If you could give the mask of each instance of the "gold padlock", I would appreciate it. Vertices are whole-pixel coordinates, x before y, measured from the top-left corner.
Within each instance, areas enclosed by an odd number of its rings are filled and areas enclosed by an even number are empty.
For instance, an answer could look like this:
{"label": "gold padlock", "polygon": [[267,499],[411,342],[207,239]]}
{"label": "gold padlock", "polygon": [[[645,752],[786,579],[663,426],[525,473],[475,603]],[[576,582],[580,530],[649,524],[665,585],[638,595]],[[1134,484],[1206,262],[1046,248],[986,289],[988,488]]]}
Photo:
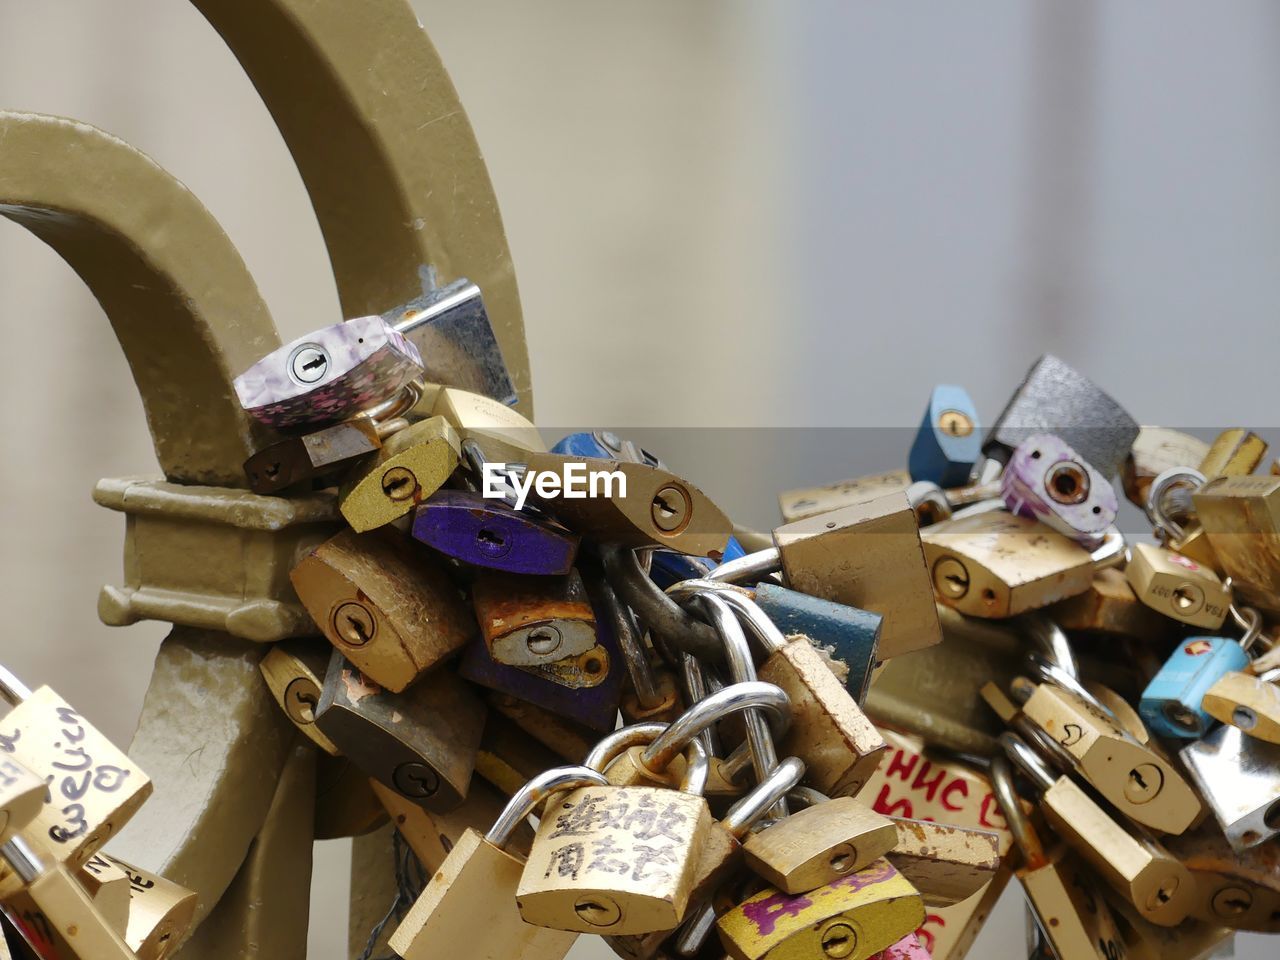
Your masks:
{"label": "gold padlock", "polygon": [[99,853],[90,858],[74,875],[76,879],[89,895],[96,909],[118,934],[125,937],[129,916],[130,894],[130,880],[123,870],[116,866]]}
{"label": "gold padlock", "polygon": [[[534,960],[561,960],[578,937],[575,933],[547,929],[524,922],[518,909],[517,889],[525,862],[504,849],[510,836],[529,814],[534,813],[547,801],[588,784],[602,784],[605,778],[587,767],[559,767],[545,772],[514,796],[486,835],[468,826],[389,941],[390,947],[405,960],[454,960],[462,943],[473,960],[510,960],[513,956]],[[544,812],[544,819],[551,819],[551,812]]]}
{"label": "gold padlock", "polygon": [[315,713],[319,700],[325,672],[331,651],[321,640],[293,639],[276,643],[259,664],[259,668],[276,701],[287,716],[308,739],[327,754],[336,757],[341,753],[319,730],[315,723]]}
{"label": "gold padlock", "polygon": [[[0,755],[0,844],[32,822],[42,809],[47,788],[45,782],[16,758]],[[5,748],[4,734],[0,731],[0,751]]]}
{"label": "gold padlock", "polygon": [[1167,618],[1161,616],[1140,600],[1122,571],[1112,568],[1096,571],[1089,587],[1082,593],[1049,606],[1044,612],[1064,630],[1097,633],[1149,641],[1160,640],[1169,636],[1174,628]]}
{"label": "gold padlock", "polygon": [[1256,434],[1244,428],[1228,428],[1220,433],[1214,440],[1198,465],[1199,472],[1209,479],[1221,476],[1246,476],[1253,473],[1261,463],[1267,452],[1268,444]]}
{"label": "gold padlock", "polygon": [[1280,476],[1229,476],[1212,479],[1194,493],[1193,500],[1198,517],[1219,562],[1221,571],[1231,578],[1233,590],[1247,604],[1275,613],[1280,611],[1280,506]]}
{"label": "gold padlock", "polygon": [[1190,871],[1196,887],[1196,898],[1191,910],[1193,917],[1210,924],[1268,933],[1280,933],[1280,845],[1265,844],[1239,851],[1233,850],[1215,823],[1208,822],[1179,836],[1166,838],[1166,846]]}
{"label": "gold padlock", "polygon": [[50,688],[44,685],[32,692],[7,670],[0,666],[0,696],[15,706],[0,722],[0,742],[3,750],[49,784],[42,808],[27,829],[47,846],[52,857],[73,871],[81,866],[115,833],[121,829],[152,793],[153,787],[147,775]]}
{"label": "gold padlock", "polygon": [[1232,934],[1230,928],[1189,918],[1174,926],[1164,926],[1156,924],[1143,917],[1137,909],[1122,896],[1104,887],[1099,892],[1110,910],[1120,933],[1124,956],[1130,960],[1167,960],[1174,957],[1189,960],[1209,960]]}
{"label": "gold padlock", "polygon": [[1099,565],[1118,559],[1123,550],[1123,538],[1117,533],[1109,533],[1103,545],[1092,552],[1037,520],[996,509],[956,517],[926,528],[921,534],[933,589],[939,601],[969,616],[1004,619],[1081,594],[1088,590]]}
{"label": "gold padlock", "polygon": [[1183,623],[1211,630],[1218,630],[1225,620],[1232,601],[1232,588],[1223,583],[1214,571],[1182,555],[1152,544],[1136,543],[1131,548],[1130,558],[1125,568],[1125,576],[1138,598],[1156,611]]}
{"label": "gold padlock", "polygon": [[433,417],[400,430],[387,440],[368,465],[358,466],[340,488],[338,498],[339,510],[356,532],[365,532],[392,522],[403,516],[441,487],[458,466],[462,440],[443,417]]}
{"label": "gold padlock", "polygon": [[474,439],[480,442],[482,449],[501,449],[505,455],[498,459],[520,459],[507,456],[511,451],[545,452],[546,446],[534,424],[516,410],[489,397],[453,387],[444,387],[435,391],[428,401],[426,396],[416,409],[420,412],[429,408],[431,417],[441,417],[450,424],[462,440]]}
{"label": "gold padlock", "polygon": [[160,876],[104,854],[103,859],[123,872],[128,879],[130,892],[128,924],[123,938],[139,960],[162,960],[174,952],[186,936],[194,917],[197,897],[195,893]]}
{"label": "gold padlock", "polygon": [[1279,675],[1273,673],[1257,676],[1233,671],[1223,675],[1206,691],[1201,704],[1203,710],[1215,719],[1239,728],[1251,737],[1280,745],[1280,688],[1275,681]]}
{"label": "gold padlock", "polygon": [[897,842],[885,856],[920,893],[927,906],[949,906],[969,898],[991,880],[1000,865],[999,837],[991,831],[919,819],[893,818]]}
{"label": "gold padlock", "polygon": [[884,473],[842,481],[824,486],[785,491],[778,496],[782,520],[787,523],[868,501],[887,494],[904,493],[912,482],[910,474],[907,470],[895,470]]}
{"label": "gold padlock", "polygon": [[836,957],[863,960],[893,944],[919,927],[925,916],[924,905],[916,889],[886,860],[880,859],[869,866],[818,889],[799,895],[789,895],[768,887],[734,907],[718,919],[717,928],[727,953],[736,960],[808,960],[815,957]]}
{"label": "gold padlock", "polygon": [[320,545],[301,560],[289,575],[301,601],[332,645],[365,674],[386,689],[400,693],[438,663],[460,650],[474,635],[474,621],[440,559],[403,536],[384,536],[382,532],[359,535],[348,529]]}
{"label": "gold padlock", "polygon": [[596,620],[581,575],[574,569],[566,576],[533,576],[479,570],[472,585],[472,604],[487,648],[495,661],[513,666],[532,667],[551,664],[586,653],[597,646]]}
{"label": "gold padlock", "polygon": [[561,762],[552,751],[537,741],[515,723],[500,715],[490,714],[486,720],[476,759],[476,772],[507,797],[513,796],[540,772],[557,765]]}

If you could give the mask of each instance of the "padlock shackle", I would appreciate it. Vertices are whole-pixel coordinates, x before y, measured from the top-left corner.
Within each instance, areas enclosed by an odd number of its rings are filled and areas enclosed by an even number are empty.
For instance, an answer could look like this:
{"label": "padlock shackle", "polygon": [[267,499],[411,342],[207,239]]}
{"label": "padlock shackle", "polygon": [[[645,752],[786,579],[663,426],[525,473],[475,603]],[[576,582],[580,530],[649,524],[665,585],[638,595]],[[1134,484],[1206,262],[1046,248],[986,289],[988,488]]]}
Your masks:
{"label": "padlock shackle", "polygon": [[734,585],[713,580],[709,578],[685,580],[668,588],[667,593],[678,601],[684,602],[692,598],[713,595],[720,601],[729,605],[752,632],[767,654],[771,654],[787,646],[787,639],[768,616],[757,604],[750,590]]}
{"label": "padlock shackle", "polygon": [[634,550],[618,544],[600,546],[600,556],[608,579],[624,603],[633,609],[650,630],[654,631],[676,648],[704,660],[719,662],[724,658],[723,643],[712,628],[683,609],[657,586],[644,571]]}
{"label": "padlock shackle", "polygon": [[15,707],[30,697],[33,693],[22,681],[5,666],[0,665],[0,697]]}
{"label": "padlock shackle", "polygon": [[[668,728],[667,724],[655,721],[636,724],[621,728],[602,738],[591,750],[583,760],[583,765],[604,774],[612,763],[626,751],[636,746],[647,745]],[[686,765],[679,790],[700,796],[704,794],[710,771],[710,754],[696,737],[686,747]]]}
{"label": "padlock shackle", "polygon": [[500,848],[504,847],[517,827],[545,801],[556,794],[568,790],[591,786],[607,786],[608,782],[602,774],[586,766],[575,765],[551,768],[534,777],[513,796],[485,836],[487,841]]}
{"label": "padlock shackle", "polygon": [[749,792],[735,802],[721,820],[721,824],[737,839],[742,839],[757,822],[781,800],[792,794],[797,788],[806,771],[805,763],[797,757],[788,757],[781,762]]}
{"label": "padlock shackle", "polygon": [[735,713],[756,708],[767,710],[777,719],[779,726],[775,730],[775,735],[782,729],[780,725],[790,720],[790,699],[779,686],[761,681],[731,684],[691,707],[666,728],[663,733],[649,745],[641,756],[642,763],[655,769],[664,769],[701,730]]}
{"label": "padlock shackle", "polygon": [[[1162,532],[1175,541],[1182,540],[1186,532],[1182,524],[1169,515],[1168,508],[1181,506],[1189,515],[1195,512],[1189,496],[1204,485],[1207,479],[1201,471],[1188,467],[1171,467],[1158,474],[1150,483],[1145,504],[1143,510],[1158,535]],[[1183,498],[1176,495],[1179,487],[1187,491],[1186,503],[1178,503]]]}
{"label": "padlock shackle", "polygon": [[1030,611],[1012,619],[1012,624],[1016,631],[1032,641],[1048,660],[1073,678],[1078,680],[1080,674],[1078,662],[1066,633],[1055,621],[1041,611]]}
{"label": "padlock shackle", "polygon": [[706,579],[726,583],[740,584],[746,582],[757,582],[781,570],[781,556],[778,547],[772,546],[720,564],[707,575]]}
{"label": "padlock shackle", "polygon": [[613,629],[614,636],[622,652],[628,674],[636,694],[637,701],[642,708],[649,709],[660,707],[666,700],[656,681],[648,659],[639,628],[629,607],[620,600],[611,582],[607,578],[593,577],[592,586],[597,588],[596,595],[608,623]]}
{"label": "padlock shackle", "polygon": [[1048,861],[1041,839],[1021,807],[1021,801],[1016,791],[1012,766],[1009,759],[1001,754],[992,758],[990,773],[992,791],[999,807],[1005,818],[1014,842],[1023,855],[1025,870],[1035,870],[1045,866]]}
{"label": "padlock shackle", "polygon": [[1016,734],[1007,731],[999,735],[998,740],[1009,759],[1043,792],[1053,786],[1057,779],[1045,761],[1023,740]]}
{"label": "padlock shackle", "polygon": [[793,788],[788,792],[788,800],[795,804],[801,809],[806,809],[828,801],[832,798],[812,787],[800,785]]}

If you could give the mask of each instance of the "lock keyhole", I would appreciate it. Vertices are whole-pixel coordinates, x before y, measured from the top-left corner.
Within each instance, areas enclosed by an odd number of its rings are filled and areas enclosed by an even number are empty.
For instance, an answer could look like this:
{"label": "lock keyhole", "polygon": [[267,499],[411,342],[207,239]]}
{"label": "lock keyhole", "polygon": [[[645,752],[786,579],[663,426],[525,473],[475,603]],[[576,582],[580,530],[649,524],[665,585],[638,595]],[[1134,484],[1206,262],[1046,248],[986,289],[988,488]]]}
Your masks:
{"label": "lock keyhole", "polygon": [[562,636],[560,632],[554,625],[544,624],[533,628],[527,635],[526,645],[530,653],[539,656],[549,655],[559,648],[562,642]]}
{"label": "lock keyhole", "polygon": [[498,532],[487,528],[481,528],[476,535],[476,541],[478,549],[487,556],[497,557],[506,553],[509,547],[506,538]]}
{"label": "lock keyhole", "polygon": [[824,955],[835,960],[841,960],[852,955],[857,950],[858,936],[851,924],[839,920],[827,927],[823,932],[821,938],[821,947]]}
{"label": "lock keyhole", "polygon": [[289,372],[293,379],[302,384],[311,384],[316,383],[322,379],[327,371],[330,360],[328,353],[322,348],[314,344],[305,344],[296,349],[289,361]]}
{"label": "lock keyhole", "polygon": [[650,507],[651,519],[655,526],[664,533],[673,533],[682,529],[687,524],[691,507],[688,495],[676,485],[668,485],[656,491]]}
{"label": "lock keyhole", "polygon": [[1081,503],[1087,499],[1090,491],[1089,477],[1081,464],[1075,461],[1062,461],[1053,465],[1045,475],[1045,488],[1050,497],[1059,504],[1072,505]]}
{"label": "lock keyhole", "polygon": [[615,924],[621,919],[622,913],[618,904],[608,897],[597,897],[585,896],[578,899],[574,905],[574,911],[576,915],[588,924],[598,927],[607,927]]}
{"label": "lock keyhole", "polygon": [[385,495],[392,501],[403,501],[409,499],[417,489],[416,479],[413,473],[404,467],[393,467],[385,472],[381,481],[381,487]]}
{"label": "lock keyhole", "polygon": [[376,621],[370,610],[361,603],[349,600],[338,607],[333,616],[333,626],[339,637],[345,643],[352,646],[362,646],[370,641],[376,631]]}
{"label": "lock keyhole", "polygon": [[1143,763],[1131,769],[1123,790],[1124,798],[1137,806],[1148,802],[1155,798],[1162,790],[1164,777],[1163,773],[1154,763]]}

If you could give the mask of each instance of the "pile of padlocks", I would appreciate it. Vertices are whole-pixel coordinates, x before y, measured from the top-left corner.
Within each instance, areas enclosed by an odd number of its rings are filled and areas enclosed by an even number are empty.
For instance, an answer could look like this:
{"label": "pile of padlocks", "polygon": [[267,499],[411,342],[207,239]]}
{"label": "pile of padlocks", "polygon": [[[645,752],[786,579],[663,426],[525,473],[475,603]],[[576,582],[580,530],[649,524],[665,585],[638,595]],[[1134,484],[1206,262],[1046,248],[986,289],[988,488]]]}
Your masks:
{"label": "pile of padlocks", "polygon": [[[1041,357],[986,431],[962,388],[936,387],[904,470],[782,495],[784,522],[769,538],[736,528],[706,495],[649,453],[607,432],[572,434],[548,450],[535,427],[509,406],[515,399],[496,356],[461,388],[424,363],[464,318],[473,350],[494,353],[477,290],[464,282],[391,314],[332,325],[272,352],[235,381],[244,408],[283,437],[245,464],[252,489],[269,494],[335,486],[347,527],[297,560],[291,579],[315,634],[276,644],[260,668],[282,709],[319,750],[361,771],[344,785],[348,811],[367,795],[367,830],[390,818],[424,872],[405,871],[388,944],[405,960],[562,958],[581,933],[598,934],[622,958],[959,960],[1012,876],[1019,878],[1035,921],[1039,957],[1174,960],[1210,954],[1236,930],[1280,931],[1280,649],[1268,640],[1280,601],[1280,476],[1255,476],[1266,446],[1246,430],[1227,430],[1211,445],[1175,431],[1140,427],[1107,395],[1057,358]],[[146,777],[45,687],[32,694],[9,678],[14,707],[0,733],[6,915],[41,956],[158,958],[180,942],[193,908],[190,894],[97,852],[150,791]],[[1147,514],[1154,537],[1125,541],[1113,481]]]}

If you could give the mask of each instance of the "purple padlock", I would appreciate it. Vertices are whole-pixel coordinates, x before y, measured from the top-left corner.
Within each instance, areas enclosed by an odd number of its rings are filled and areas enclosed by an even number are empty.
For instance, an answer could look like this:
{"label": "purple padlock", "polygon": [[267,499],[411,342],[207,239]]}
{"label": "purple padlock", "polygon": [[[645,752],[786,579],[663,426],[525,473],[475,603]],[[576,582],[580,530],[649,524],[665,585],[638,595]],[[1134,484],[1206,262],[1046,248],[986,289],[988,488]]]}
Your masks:
{"label": "purple padlock", "polygon": [[322,328],[272,351],[235,379],[234,387],[242,407],[258,421],[281,430],[337,423],[396,396],[407,384],[423,375],[423,365],[417,348],[378,316],[366,316]]}
{"label": "purple padlock", "polygon": [[597,646],[594,650],[595,662],[605,675],[591,685],[567,685],[569,672],[580,671],[583,664],[589,670],[593,661],[589,655],[569,659],[575,663],[550,664],[540,667],[516,667],[497,662],[491,656],[482,637],[477,637],[464,648],[457,673],[473,683],[514,697],[601,732],[612,731],[616,724],[626,669],[621,650],[608,618],[601,615],[595,586],[588,579],[587,586],[597,617]]}
{"label": "purple padlock", "polygon": [[1029,436],[1016,447],[1002,475],[1001,494],[1009,510],[1014,513],[1037,519],[1087,547],[1097,546],[1117,516],[1118,502],[1114,488],[1099,471],[1081,457],[1059,437],[1049,434]]}
{"label": "purple padlock", "polygon": [[573,567],[579,546],[579,537],[557,523],[537,518],[525,511],[518,511],[504,502],[469,491],[443,489],[435,492],[417,508],[412,525],[413,537],[446,555],[472,565],[512,573],[538,575],[567,575]]}

